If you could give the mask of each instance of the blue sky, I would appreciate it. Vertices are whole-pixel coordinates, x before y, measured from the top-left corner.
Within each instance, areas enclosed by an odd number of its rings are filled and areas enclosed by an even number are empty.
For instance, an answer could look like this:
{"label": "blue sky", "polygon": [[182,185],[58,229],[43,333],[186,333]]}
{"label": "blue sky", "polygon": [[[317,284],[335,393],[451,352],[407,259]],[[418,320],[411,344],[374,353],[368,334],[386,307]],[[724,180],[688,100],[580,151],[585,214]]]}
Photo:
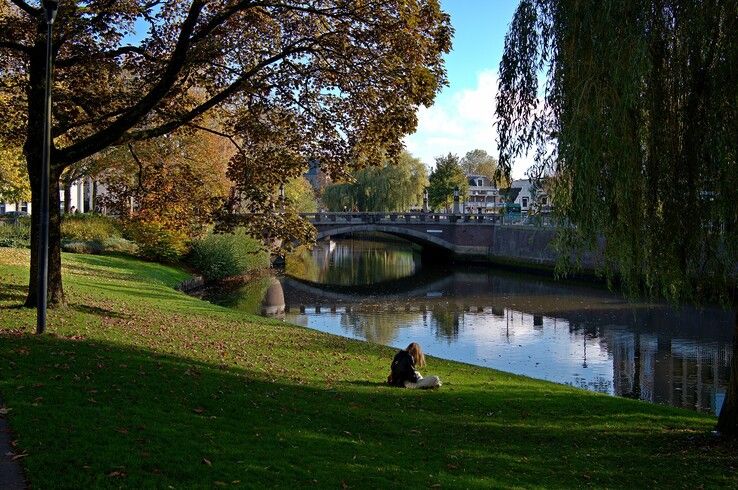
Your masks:
{"label": "blue sky", "polygon": [[[496,134],[493,125],[494,99],[497,89],[497,73],[504,46],[504,38],[519,0],[442,0],[443,9],[450,14],[455,31],[452,52],[445,57],[449,83],[437,97],[433,107],[420,109],[418,131],[405,139],[408,150],[430,167],[434,164],[434,157],[451,152],[462,156],[468,151],[479,148],[497,157]],[[522,178],[528,166],[527,161],[520,161],[513,167],[513,177]]]}

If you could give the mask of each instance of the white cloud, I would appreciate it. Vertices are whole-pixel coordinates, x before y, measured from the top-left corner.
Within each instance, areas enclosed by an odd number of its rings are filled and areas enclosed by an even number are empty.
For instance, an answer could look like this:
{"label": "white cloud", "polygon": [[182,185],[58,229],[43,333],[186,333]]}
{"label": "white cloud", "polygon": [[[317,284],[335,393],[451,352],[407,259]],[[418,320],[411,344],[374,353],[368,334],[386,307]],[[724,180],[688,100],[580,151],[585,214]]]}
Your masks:
{"label": "white cloud", "polygon": [[[497,158],[496,131],[494,124],[495,97],[497,92],[497,73],[491,69],[478,73],[475,87],[470,89],[454,90],[453,86],[447,88],[434,105],[428,108],[422,106],[418,112],[419,122],[417,132],[405,138],[407,149],[427,165],[432,167],[436,156],[455,153],[461,156],[474,149],[482,149]],[[513,178],[522,178],[530,164],[529,159],[521,159],[513,167]]]}

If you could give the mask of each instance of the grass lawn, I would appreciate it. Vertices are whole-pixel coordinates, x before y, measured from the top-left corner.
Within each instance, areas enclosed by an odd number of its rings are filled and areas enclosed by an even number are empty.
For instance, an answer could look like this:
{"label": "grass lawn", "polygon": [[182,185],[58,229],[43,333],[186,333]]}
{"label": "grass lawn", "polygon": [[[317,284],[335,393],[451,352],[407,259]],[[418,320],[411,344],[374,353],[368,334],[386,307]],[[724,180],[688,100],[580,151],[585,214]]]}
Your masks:
{"label": "grass lawn", "polygon": [[736,446],[710,437],[715,418],[684,410],[615,398],[457,363],[430,358],[427,373],[442,376],[444,388],[430,392],[404,390],[383,386],[393,350],[234,312],[187,296],[172,289],[186,274],[174,268],[117,257],[63,255],[68,306],[50,312],[49,335],[34,337],[35,311],[21,308],[27,277],[28,251],[0,248],[0,392],[28,480],[34,488],[132,487],[141,488],[318,486],[337,488],[433,487],[474,488],[505,487],[738,487]]}

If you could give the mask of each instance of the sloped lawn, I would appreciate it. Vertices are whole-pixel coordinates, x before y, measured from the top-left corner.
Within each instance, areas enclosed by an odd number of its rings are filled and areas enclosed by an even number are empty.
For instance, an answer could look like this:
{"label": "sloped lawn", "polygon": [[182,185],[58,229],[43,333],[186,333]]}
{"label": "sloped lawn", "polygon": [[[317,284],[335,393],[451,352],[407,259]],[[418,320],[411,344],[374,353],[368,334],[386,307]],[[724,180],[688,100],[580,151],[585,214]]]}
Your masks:
{"label": "sloped lawn", "polygon": [[606,396],[457,363],[429,359],[428,373],[439,374],[446,383],[440,391],[426,392],[395,389],[382,385],[394,351],[228,310],[178,293],[172,287],[187,276],[176,269],[126,258],[66,254],[64,258],[68,306],[49,313],[50,336],[32,336],[36,311],[21,308],[27,277],[28,251],[0,248],[0,392],[28,480],[33,488],[304,487],[356,488],[623,487],[709,487],[738,485],[736,447],[709,436],[716,420],[698,413]]}

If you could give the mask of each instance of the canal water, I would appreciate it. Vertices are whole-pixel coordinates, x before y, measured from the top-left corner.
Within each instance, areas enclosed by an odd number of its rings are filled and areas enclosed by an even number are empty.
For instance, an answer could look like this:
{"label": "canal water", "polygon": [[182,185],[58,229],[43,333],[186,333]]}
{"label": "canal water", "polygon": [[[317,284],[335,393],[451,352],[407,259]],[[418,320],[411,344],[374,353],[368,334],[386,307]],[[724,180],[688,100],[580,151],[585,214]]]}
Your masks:
{"label": "canal water", "polygon": [[349,238],[320,244],[313,251],[303,251],[288,258],[284,276],[265,278],[236,290],[211,294],[212,301],[253,313],[278,314],[290,322],[326,332],[402,348],[412,341],[419,342],[428,354],[606,393],[716,413],[722,404],[729,374],[732,340],[732,313],[716,308],[675,308],[659,303],[630,303],[602,288],[554,281],[547,278],[465,265],[446,266],[422,262],[419,249],[407,242],[373,236]]}

